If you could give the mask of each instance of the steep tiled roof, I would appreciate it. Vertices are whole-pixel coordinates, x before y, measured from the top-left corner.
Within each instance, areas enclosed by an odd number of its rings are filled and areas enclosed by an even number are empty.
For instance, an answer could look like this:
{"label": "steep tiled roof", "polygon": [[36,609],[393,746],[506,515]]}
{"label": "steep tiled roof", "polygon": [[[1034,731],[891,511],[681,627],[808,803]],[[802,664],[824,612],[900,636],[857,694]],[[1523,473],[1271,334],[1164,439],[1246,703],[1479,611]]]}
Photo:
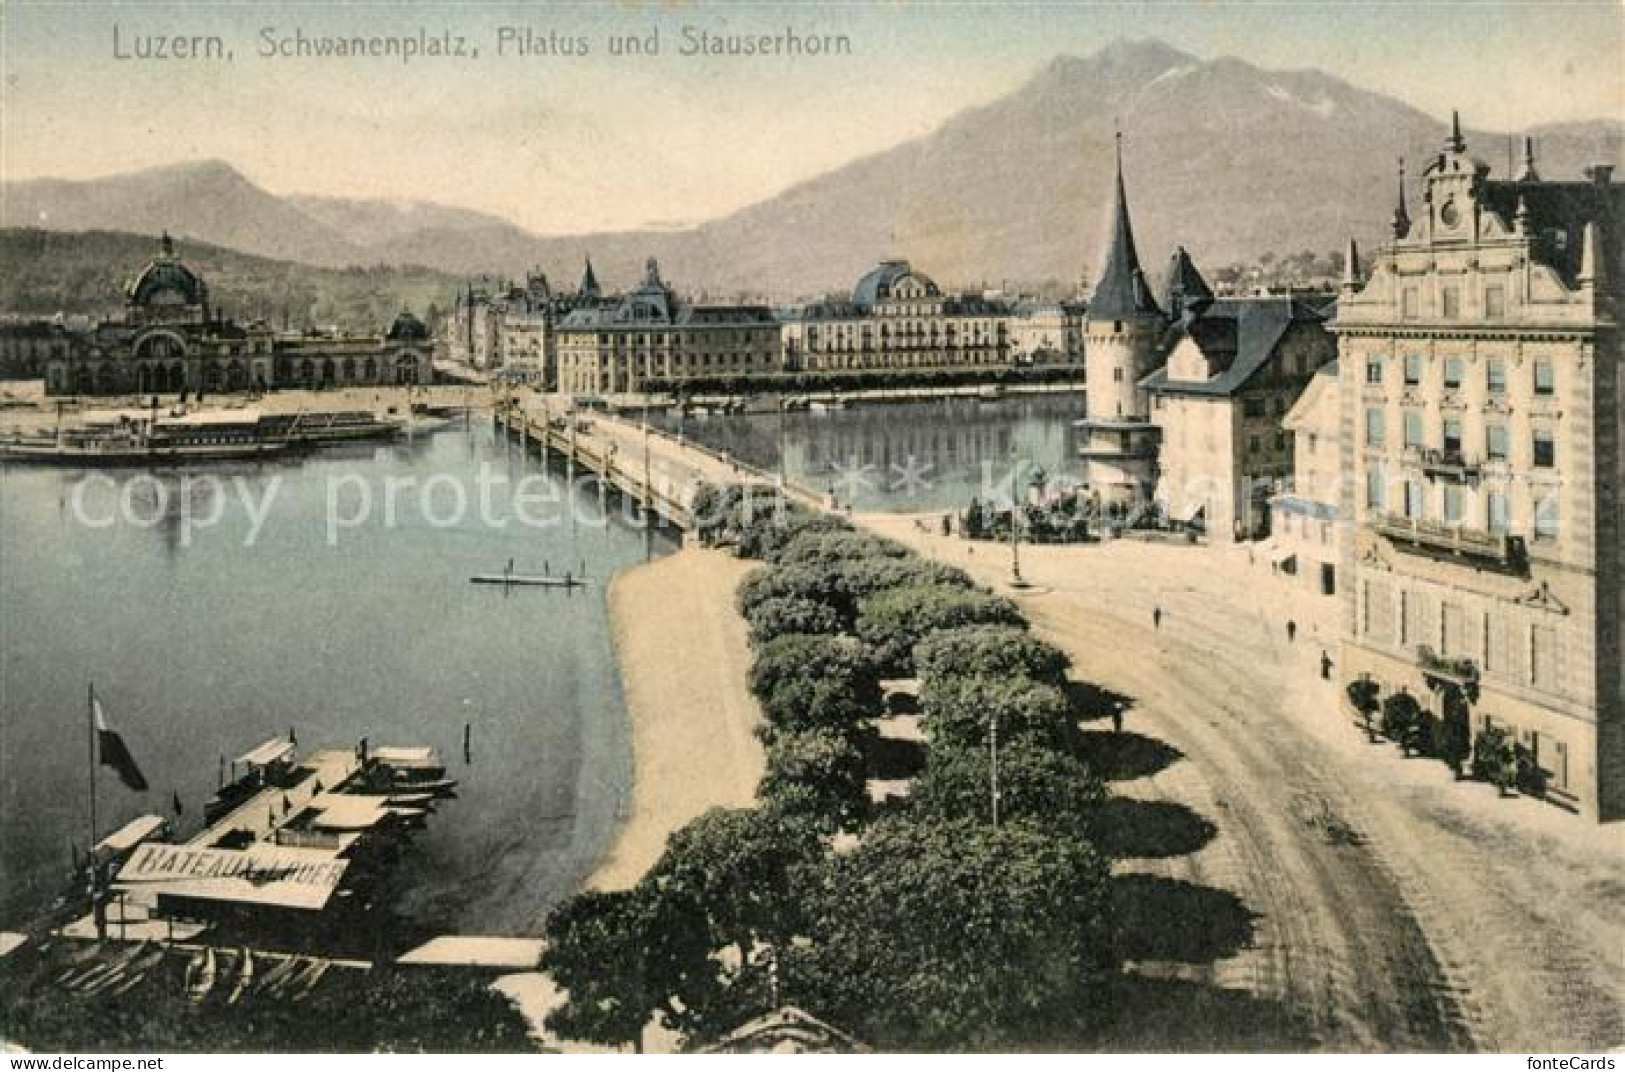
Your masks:
{"label": "steep tiled roof", "polygon": [[1192,339],[1218,373],[1210,379],[1198,381],[1170,380],[1166,364],[1140,381],[1147,390],[1158,393],[1224,396],[1240,390],[1270,359],[1283,338],[1294,325],[1324,323],[1324,314],[1312,303],[1295,297],[1219,298],[1200,315],[1173,328],[1165,339],[1164,352],[1170,352],[1184,338]]}
{"label": "steep tiled roof", "polygon": [[1183,246],[1178,246],[1173,254],[1164,288],[1163,305],[1170,317],[1179,317],[1187,310],[1199,310],[1203,303],[1212,301],[1215,295],[1196,267]]}
{"label": "steep tiled roof", "polygon": [[1093,320],[1127,320],[1161,315],[1138,260],[1127,203],[1122,170],[1121,153],[1119,143],[1114,204],[1103,271],[1089,304],[1089,317]]}

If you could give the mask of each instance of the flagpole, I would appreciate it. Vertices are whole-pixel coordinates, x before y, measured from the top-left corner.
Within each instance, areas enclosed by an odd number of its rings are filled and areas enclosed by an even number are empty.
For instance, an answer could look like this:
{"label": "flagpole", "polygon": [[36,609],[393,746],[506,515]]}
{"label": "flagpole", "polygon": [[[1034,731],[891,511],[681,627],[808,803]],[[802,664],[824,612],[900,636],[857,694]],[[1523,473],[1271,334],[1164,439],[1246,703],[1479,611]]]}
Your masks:
{"label": "flagpole", "polygon": [[95,700],[94,687],[93,682],[88,685],[87,708],[89,760],[90,839],[87,846],[87,854],[93,854],[96,842],[97,824],[96,791],[97,739],[95,720]]}

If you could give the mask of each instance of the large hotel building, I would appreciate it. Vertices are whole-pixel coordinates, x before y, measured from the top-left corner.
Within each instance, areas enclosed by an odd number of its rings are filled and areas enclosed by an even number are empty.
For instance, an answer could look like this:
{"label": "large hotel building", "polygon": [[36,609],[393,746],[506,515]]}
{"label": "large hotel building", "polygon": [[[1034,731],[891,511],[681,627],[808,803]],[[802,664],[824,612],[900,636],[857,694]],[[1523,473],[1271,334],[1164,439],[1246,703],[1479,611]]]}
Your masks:
{"label": "large hotel building", "polygon": [[782,367],[779,324],[767,306],[699,304],[680,299],[661,277],[656,260],[649,259],[642,285],[618,299],[569,312],[556,327],[558,390],[569,393],[602,394],[644,391],[652,380],[666,386],[693,378],[748,376],[778,371]]}
{"label": "large hotel building", "polygon": [[1510,733],[1546,798],[1593,817],[1614,818],[1625,812],[1625,720],[1621,620],[1625,610],[1622,552],[1621,351],[1618,331],[1623,194],[1606,167],[1590,168],[1583,181],[1546,181],[1528,148],[1519,174],[1501,181],[1469,153],[1457,127],[1422,172],[1421,202],[1412,216],[1402,181],[1390,241],[1376,251],[1368,279],[1348,279],[1337,310],[1343,484],[1339,513],[1354,524],[1344,547],[1342,678],[1375,680],[1384,695],[1407,691],[1444,724],[1474,735],[1491,723]]}

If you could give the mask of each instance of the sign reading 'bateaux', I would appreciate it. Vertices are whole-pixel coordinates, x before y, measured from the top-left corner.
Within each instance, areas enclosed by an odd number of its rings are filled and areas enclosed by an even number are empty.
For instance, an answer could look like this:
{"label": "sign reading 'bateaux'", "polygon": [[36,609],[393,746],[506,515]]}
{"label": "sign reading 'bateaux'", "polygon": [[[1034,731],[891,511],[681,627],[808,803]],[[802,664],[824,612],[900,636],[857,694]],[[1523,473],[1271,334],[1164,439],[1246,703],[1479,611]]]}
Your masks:
{"label": "sign reading 'bateaux'", "polygon": [[348,861],[306,852],[259,845],[246,852],[148,843],[138,847],[120,871],[117,881],[121,884],[163,885],[158,892],[231,900],[319,907],[339,884],[348,866]]}

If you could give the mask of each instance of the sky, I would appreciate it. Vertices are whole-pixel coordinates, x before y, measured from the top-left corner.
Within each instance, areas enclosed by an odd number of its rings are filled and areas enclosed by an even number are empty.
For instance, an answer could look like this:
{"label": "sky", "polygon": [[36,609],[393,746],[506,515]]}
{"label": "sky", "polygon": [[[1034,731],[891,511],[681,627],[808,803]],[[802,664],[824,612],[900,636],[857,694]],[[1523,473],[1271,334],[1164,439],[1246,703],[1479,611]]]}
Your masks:
{"label": "sky", "polygon": [[[955,113],[1011,92],[1058,54],[1086,55],[1119,38],[1156,38],[1203,58],[1233,55],[1267,68],[1318,68],[1362,87],[1389,93],[1441,118],[1458,106],[1475,128],[1516,130],[1539,123],[1625,115],[1625,6],[1618,0],[1564,3],[935,2],[888,0],[816,4],[681,2],[536,3],[44,3],[3,0],[0,11],[0,178],[86,178],[193,159],[222,159],[271,192],[427,200],[490,211],[543,234],[686,225],[723,215],[839,165],[930,132]],[[729,57],[681,56],[685,27],[718,35],[845,36],[849,51],[821,55]],[[462,56],[315,58],[283,55],[304,40],[356,36],[461,43]],[[224,56],[197,60],[139,57],[146,41],[218,36]],[[584,38],[585,57],[519,51],[526,31],[532,40]],[[613,37],[647,40],[658,31],[659,55],[611,55]]]}

